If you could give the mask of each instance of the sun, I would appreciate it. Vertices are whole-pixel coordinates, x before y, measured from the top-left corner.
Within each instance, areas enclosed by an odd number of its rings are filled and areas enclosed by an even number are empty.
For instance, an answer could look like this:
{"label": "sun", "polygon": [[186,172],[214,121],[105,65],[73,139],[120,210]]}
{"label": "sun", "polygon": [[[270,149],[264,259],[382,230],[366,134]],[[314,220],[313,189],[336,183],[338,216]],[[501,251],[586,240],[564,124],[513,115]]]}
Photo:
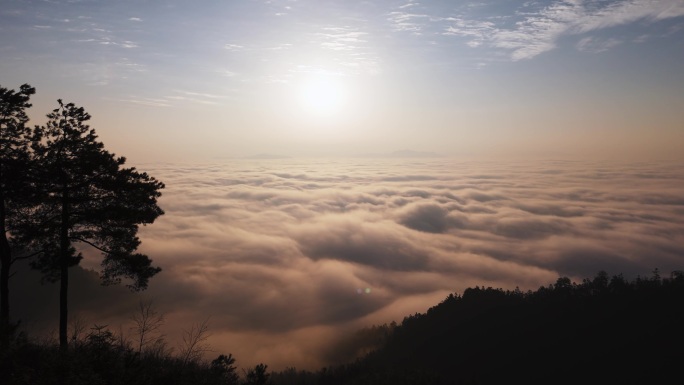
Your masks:
{"label": "sun", "polygon": [[343,108],[346,102],[347,96],[347,90],[341,77],[330,74],[317,74],[310,77],[304,81],[299,91],[299,100],[301,105],[307,112],[318,115],[331,115],[340,112]]}

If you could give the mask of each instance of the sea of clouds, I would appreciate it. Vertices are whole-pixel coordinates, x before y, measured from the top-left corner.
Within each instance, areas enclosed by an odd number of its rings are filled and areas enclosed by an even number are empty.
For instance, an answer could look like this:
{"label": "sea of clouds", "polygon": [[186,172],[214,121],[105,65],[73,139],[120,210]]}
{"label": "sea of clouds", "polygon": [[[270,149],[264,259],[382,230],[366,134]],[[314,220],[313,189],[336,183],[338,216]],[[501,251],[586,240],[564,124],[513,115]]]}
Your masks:
{"label": "sea of clouds", "polygon": [[[151,280],[148,291],[135,295],[120,288],[94,288],[90,279],[75,282],[72,314],[86,314],[90,322],[126,323],[122,313],[132,312],[140,299],[151,300],[165,316],[168,340],[180,339],[180,330],[208,318],[214,355],[232,352],[245,367],[262,361],[275,370],[290,366],[312,369],[341,358],[334,346],[359,327],[401,321],[405,315],[425,311],[448,295],[476,285],[528,290],[553,283],[561,275],[580,282],[601,270],[631,278],[650,275],[656,267],[664,275],[684,267],[684,170],[679,163],[560,161],[523,161],[517,162],[467,161],[444,158],[418,159],[387,159],[359,158],[350,160],[297,159],[231,160],[209,164],[150,164],[137,167],[167,184],[159,203],[166,213],[151,225],[141,228],[142,249],[163,271]],[[55,312],[56,290],[51,290],[51,299],[40,307]],[[88,255],[83,266],[97,268],[97,255]],[[23,305],[17,307],[29,319],[40,316]]]}

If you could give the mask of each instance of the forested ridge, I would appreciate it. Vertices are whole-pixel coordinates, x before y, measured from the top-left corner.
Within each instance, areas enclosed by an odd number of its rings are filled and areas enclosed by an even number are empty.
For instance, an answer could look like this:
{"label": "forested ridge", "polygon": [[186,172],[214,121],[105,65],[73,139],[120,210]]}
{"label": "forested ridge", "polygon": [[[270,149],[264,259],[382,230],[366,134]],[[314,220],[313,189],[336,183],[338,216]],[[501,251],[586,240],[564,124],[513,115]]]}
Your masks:
{"label": "forested ridge", "polygon": [[359,362],[369,372],[394,374],[399,367],[426,374],[426,383],[434,382],[454,384],[535,383],[670,383],[681,376],[679,369],[683,356],[682,351],[684,315],[684,276],[682,272],[674,272],[664,280],[656,270],[651,278],[638,278],[630,282],[619,275],[610,278],[603,272],[580,283],[572,283],[568,277],[560,277],[555,284],[527,292],[478,287],[466,289],[461,296],[452,295],[425,313],[406,317],[394,331],[382,348]]}
{"label": "forested ridge", "polygon": [[376,327],[378,337],[387,336],[381,347],[353,363],[325,369],[314,376],[300,372],[308,381],[297,381],[297,371],[276,375],[283,384],[518,384],[651,384],[681,382],[684,335],[684,273],[676,270],[664,279],[656,268],[651,277],[628,280],[621,275],[610,276],[601,270],[594,278],[577,283],[561,276],[555,283],[534,291],[506,290],[488,287],[467,288],[461,295],[452,294],[426,312],[405,317],[401,323]]}
{"label": "forested ridge", "polygon": [[66,361],[59,356],[57,346],[33,341],[21,333],[3,354],[1,366],[5,384],[51,384],[59,376],[69,378],[72,384],[383,384],[578,384],[640,384],[673,383],[681,379],[682,345],[684,338],[684,271],[675,271],[663,278],[656,269],[651,277],[628,280],[621,275],[610,276],[604,272],[578,283],[562,276],[554,283],[534,291],[507,290],[488,287],[467,288],[462,294],[452,294],[426,312],[406,316],[402,322],[373,326],[358,332],[353,343],[363,354],[351,362],[310,371],[293,368],[269,373],[266,363],[239,373],[232,355],[220,355],[212,361],[203,360],[199,355],[187,356],[158,344],[139,349],[104,327],[96,327],[73,342]]}

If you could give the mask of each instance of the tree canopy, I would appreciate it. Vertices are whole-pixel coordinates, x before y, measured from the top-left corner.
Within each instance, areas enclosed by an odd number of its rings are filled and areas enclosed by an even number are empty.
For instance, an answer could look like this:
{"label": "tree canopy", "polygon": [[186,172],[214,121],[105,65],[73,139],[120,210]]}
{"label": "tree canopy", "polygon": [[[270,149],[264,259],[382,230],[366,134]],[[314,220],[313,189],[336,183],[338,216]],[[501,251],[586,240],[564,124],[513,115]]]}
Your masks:
{"label": "tree canopy", "polygon": [[82,256],[67,248],[76,243],[86,244],[103,253],[102,272],[105,283],[119,283],[123,277],[133,280],[128,286],[135,290],[145,289],[149,279],[161,269],[152,266],[149,257],[136,252],[140,242],[137,233],[139,226],[151,223],[164,212],[157,204],[157,198],[161,196],[160,190],[164,188],[163,183],[145,173],[138,172],[135,168],[124,168],[125,158],[116,156],[105,150],[94,131],[86,123],[91,117],[83,108],[70,103],[66,104],[59,100],[59,107],[48,114],[49,120],[45,126],[36,129],[33,145],[36,161],[41,168],[40,188],[46,198],[41,208],[40,223],[33,223],[27,234],[34,243],[39,242],[45,252],[33,264],[42,270],[50,279],[60,279],[59,269],[62,263],[76,264]]}
{"label": "tree canopy", "polygon": [[9,282],[11,265],[19,258],[13,251],[12,244],[14,240],[12,230],[19,221],[22,209],[27,202],[27,197],[31,195],[26,176],[30,157],[29,150],[31,131],[26,125],[29,119],[26,110],[32,106],[29,102],[31,95],[35,94],[35,89],[27,84],[23,84],[18,92],[0,86],[0,225],[1,229],[0,246],[0,344],[5,345],[10,332],[9,303]]}

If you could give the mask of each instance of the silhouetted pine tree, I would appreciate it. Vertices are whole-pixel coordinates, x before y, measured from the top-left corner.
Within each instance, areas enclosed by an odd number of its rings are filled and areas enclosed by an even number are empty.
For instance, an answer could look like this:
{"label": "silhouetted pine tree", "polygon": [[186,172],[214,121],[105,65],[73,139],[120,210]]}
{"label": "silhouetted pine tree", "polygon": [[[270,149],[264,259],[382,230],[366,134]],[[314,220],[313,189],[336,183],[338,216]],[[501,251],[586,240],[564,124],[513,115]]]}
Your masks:
{"label": "silhouetted pine tree", "polygon": [[87,245],[103,253],[102,276],[105,284],[118,283],[123,277],[133,280],[128,286],[134,290],[145,289],[150,278],[161,270],[153,266],[147,256],[136,252],[140,242],[137,236],[138,226],[151,223],[164,212],[156,203],[164,184],[134,168],[124,168],[125,158],[107,152],[94,131],[86,123],[91,117],[83,108],[70,103],[66,104],[59,100],[59,107],[47,115],[48,121],[46,125],[35,129],[32,145],[39,171],[36,187],[44,198],[38,210],[40,219],[26,224],[22,229],[22,237],[44,252],[32,264],[42,271],[46,279],[60,282],[60,297],[59,336],[61,350],[67,350],[67,299],[69,268],[78,264],[82,257],[73,244]]}
{"label": "silhouetted pine tree", "polygon": [[29,102],[31,95],[35,94],[35,89],[27,84],[23,84],[18,92],[0,86],[0,238],[0,346],[6,346],[9,340],[10,332],[9,283],[11,266],[20,257],[16,255],[16,248],[12,246],[12,230],[22,212],[21,208],[27,204],[26,199],[31,195],[29,182],[27,178],[30,161],[30,154],[29,150],[31,131],[26,125],[29,120],[25,110],[32,106]]}

